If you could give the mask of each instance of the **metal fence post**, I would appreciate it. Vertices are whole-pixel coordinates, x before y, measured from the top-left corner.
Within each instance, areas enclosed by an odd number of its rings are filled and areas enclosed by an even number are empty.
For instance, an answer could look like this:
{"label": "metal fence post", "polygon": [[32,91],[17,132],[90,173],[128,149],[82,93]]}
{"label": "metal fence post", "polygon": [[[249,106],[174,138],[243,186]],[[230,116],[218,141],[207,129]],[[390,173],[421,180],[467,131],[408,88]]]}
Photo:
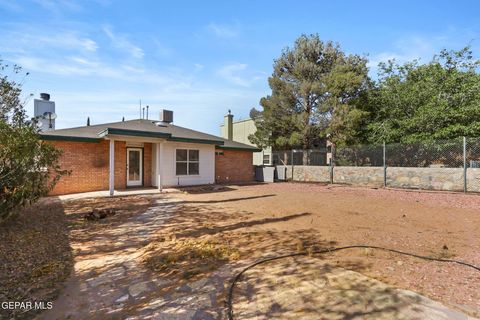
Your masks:
{"label": "metal fence post", "polygon": [[464,190],[465,194],[468,190],[467,189],[467,165],[466,142],[466,138],[464,135],[463,140],[463,164],[464,182]]}
{"label": "metal fence post", "polygon": [[330,183],[333,184],[334,182],[334,175],[333,171],[334,165],[334,161],[335,147],[333,143],[331,146],[330,169]]}
{"label": "metal fence post", "polygon": [[386,189],[387,185],[387,174],[386,157],[386,145],[384,140],[383,143],[383,178],[384,186]]}
{"label": "metal fence post", "polygon": [[293,182],[294,178],[294,149],[292,149],[291,152],[291,179]]}

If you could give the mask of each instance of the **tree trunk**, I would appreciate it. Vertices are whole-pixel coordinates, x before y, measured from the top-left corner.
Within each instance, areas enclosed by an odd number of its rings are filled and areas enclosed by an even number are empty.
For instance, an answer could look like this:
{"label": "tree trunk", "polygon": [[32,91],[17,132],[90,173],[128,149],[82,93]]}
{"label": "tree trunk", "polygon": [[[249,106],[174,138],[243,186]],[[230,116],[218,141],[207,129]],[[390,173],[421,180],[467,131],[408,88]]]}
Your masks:
{"label": "tree trunk", "polygon": [[303,157],[302,161],[303,165],[309,165],[309,161],[308,154],[309,144],[307,139],[305,139],[302,148],[303,146]]}

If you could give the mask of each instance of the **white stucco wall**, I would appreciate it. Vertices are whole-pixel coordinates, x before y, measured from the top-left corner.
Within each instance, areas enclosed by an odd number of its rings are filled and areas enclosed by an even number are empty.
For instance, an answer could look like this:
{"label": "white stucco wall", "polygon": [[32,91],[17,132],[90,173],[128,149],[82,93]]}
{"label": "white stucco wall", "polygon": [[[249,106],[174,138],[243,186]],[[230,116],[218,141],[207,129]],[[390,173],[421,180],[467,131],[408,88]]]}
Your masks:
{"label": "white stucco wall", "polygon": [[[160,156],[160,164],[162,180],[162,186],[166,187],[208,184],[213,184],[215,180],[215,146],[213,145],[188,143],[179,143],[167,141],[163,143],[162,152]],[[175,149],[194,149],[199,150],[199,175],[188,175],[176,176],[176,163],[175,158],[176,154]],[[156,170],[156,144],[152,150],[153,155],[152,158],[152,184],[157,187]]]}

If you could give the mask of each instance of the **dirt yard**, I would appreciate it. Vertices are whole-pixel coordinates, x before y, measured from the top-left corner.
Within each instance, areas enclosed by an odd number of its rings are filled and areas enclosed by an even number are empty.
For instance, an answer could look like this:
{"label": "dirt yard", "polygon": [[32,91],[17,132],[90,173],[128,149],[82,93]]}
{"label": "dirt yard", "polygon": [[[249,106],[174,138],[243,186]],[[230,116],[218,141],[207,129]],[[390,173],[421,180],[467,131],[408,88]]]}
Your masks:
{"label": "dirt yard", "polygon": [[[69,274],[73,263],[73,257],[68,235],[68,223],[61,201],[40,201],[40,203],[24,209],[17,215],[0,224],[0,303],[16,301],[20,302],[27,301],[51,301],[57,297],[59,293],[60,285]],[[11,309],[0,307],[0,319],[30,319],[41,310],[29,310]]]}
{"label": "dirt yard", "polygon": [[[264,319],[289,314],[291,318],[315,318],[342,319],[361,315],[377,319],[404,318],[409,319],[428,315],[435,319],[465,319],[454,310],[480,317],[480,272],[457,265],[422,260],[376,250],[356,249],[321,255],[310,254],[315,250],[348,245],[375,245],[433,257],[457,259],[480,266],[480,195],[359,188],[340,186],[292,183],[187,188],[173,193],[100,198],[83,198],[40,204],[29,210],[49,222],[42,231],[46,237],[41,248],[46,248],[59,237],[63,246],[51,257],[35,250],[40,267],[60,256],[73,257],[73,267],[52,309],[41,313],[38,319],[226,319],[225,303],[230,282],[239,271],[255,261],[280,254],[302,252],[308,255],[256,267],[240,279],[233,304],[238,319]],[[15,277],[3,276],[2,285],[19,281],[19,288],[31,286],[29,266],[28,251],[22,260],[8,259],[7,245],[1,256],[7,272],[17,272]],[[94,209],[114,209],[116,214],[99,221],[85,221],[83,216]],[[42,268],[44,277],[58,288],[60,268]],[[24,227],[19,223],[16,228],[4,226],[11,233],[3,239],[18,239],[13,235]],[[25,216],[21,223],[31,225],[24,230],[36,229],[34,221]],[[419,296],[399,289],[411,290],[427,297]],[[294,299],[297,310],[288,309]],[[43,299],[51,299],[54,295],[39,295]],[[18,250],[29,247],[25,242]],[[20,297],[27,300],[31,294]]]}
{"label": "dirt yard", "polygon": [[[176,233],[177,238],[213,235],[221,237],[232,246],[240,249],[244,255],[251,257],[260,256],[266,252],[287,252],[360,244],[380,246],[433,257],[458,259],[480,266],[480,196],[449,193],[405,191],[308,184],[278,183],[226,188],[220,192],[211,192],[207,190],[191,189],[178,196],[185,200],[184,212],[173,219],[183,220],[182,227]],[[480,272],[457,265],[427,261],[374,250],[355,249],[322,256],[325,261],[351,269],[394,286],[411,290],[473,315],[480,316]],[[195,220],[188,228],[185,222]]]}

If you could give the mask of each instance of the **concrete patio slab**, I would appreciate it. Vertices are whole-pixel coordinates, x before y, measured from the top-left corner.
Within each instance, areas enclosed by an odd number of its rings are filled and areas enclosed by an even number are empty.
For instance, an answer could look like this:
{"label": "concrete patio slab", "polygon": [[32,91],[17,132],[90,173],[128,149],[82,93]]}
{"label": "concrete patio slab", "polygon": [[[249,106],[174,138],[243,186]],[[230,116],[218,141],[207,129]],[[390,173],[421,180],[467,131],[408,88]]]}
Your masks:
{"label": "concrete patio slab", "polygon": [[468,320],[475,319],[414,292],[395,288],[356,272],[325,264],[321,259],[308,257],[294,257],[267,263],[246,272],[235,293],[234,310],[235,319],[341,319],[391,319]]}

